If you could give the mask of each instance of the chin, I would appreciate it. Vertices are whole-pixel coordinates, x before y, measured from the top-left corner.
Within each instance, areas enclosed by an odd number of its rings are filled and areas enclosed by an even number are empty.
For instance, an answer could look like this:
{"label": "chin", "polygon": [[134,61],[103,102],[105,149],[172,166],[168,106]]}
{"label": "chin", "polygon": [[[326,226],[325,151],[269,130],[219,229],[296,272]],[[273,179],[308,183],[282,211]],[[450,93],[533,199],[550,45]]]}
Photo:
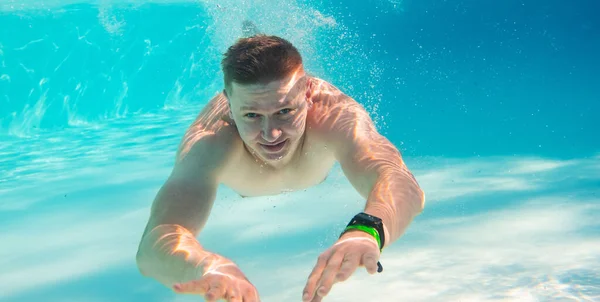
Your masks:
{"label": "chin", "polygon": [[280,166],[285,164],[289,162],[290,160],[290,156],[291,150],[290,146],[286,146],[281,152],[275,153],[270,153],[260,152],[258,153],[261,159],[266,163],[273,166]]}
{"label": "chin", "polygon": [[279,164],[287,162],[287,154],[281,154],[283,155],[275,156],[269,155],[263,156],[264,160],[270,163]]}
{"label": "chin", "polygon": [[281,152],[276,154],[264,153],[260,152],[260,156],[265,162],[272,163],[278,163],[285,162],[288,157],[289,153],[286,149],[285,152]]}

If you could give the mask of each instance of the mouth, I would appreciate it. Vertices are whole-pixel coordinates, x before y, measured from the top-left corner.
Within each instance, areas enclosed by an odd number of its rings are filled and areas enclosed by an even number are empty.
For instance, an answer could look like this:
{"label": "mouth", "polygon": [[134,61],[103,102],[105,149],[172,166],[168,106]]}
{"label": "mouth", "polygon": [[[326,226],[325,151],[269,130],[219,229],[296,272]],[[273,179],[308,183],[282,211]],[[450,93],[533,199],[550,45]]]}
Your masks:
{"label": "mouth", "polygon": [[287,142],[287,139],[278,143],[270,144],[265,144],[259,143],[263,149],[269,153],[275,153],[281,151]]}

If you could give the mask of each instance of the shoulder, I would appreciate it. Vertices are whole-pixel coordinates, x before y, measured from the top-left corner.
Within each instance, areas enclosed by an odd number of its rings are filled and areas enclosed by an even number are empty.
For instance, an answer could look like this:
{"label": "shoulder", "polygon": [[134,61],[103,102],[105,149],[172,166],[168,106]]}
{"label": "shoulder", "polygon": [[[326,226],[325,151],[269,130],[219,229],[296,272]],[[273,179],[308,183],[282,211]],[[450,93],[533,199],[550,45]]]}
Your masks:
{"label": "shoulder", "polygon": [[369,134],[377,133],[376,128],[368,112],[363,105],[358,102],[327,81],[315,78],[313,80],[312,105],[308,112],[307,119],[307,126],[310,128],[314,135],[330,142],[344,142],[356,138],[357,135],[362,133]]}
{"label": "shoulder", "polygon": [[206,171],[212,171],[217,176],[224,169],[229,160],[235,156],[236,152],[240,150],[241,140],[234,124],[228,115],[229,109],[226,99],[221,92],[211,100],[202,110],[184,134],[179,146],[176,157],[176,166],[185,166],[185,170],[194,169],[202,169]]}

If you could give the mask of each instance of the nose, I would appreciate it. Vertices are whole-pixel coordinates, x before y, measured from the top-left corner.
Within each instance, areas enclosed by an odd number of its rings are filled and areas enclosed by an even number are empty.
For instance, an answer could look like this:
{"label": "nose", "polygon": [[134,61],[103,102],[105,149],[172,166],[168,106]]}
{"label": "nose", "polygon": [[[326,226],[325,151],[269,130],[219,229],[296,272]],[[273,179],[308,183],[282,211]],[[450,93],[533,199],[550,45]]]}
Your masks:
{"label": "nose", "polygon": [[271,143],[276,141],[281,137],[282,133],[281,129],[278,128],[276,124],[271,121],[267,120],[269,119],[264,119],[261,134],[263,139],[267,142]]}

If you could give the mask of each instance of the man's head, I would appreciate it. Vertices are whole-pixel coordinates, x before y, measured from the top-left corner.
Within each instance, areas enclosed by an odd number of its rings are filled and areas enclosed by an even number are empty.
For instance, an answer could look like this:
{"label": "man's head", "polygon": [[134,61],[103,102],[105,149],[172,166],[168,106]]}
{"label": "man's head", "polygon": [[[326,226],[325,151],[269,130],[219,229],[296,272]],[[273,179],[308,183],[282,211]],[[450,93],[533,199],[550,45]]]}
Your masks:
{"label": "man's head", "polygon": [[308,77],[305,77],[300,54],[290,42],[275,36],[257,35],[252,37],[240,39],[227,50],[221,63],[224,75],[225,94],[229,100],[230,114],[235,123],[241,138],[249,149],[257,158],[270,165],[279,166],[288,162],[296,151],[303,138],[310,90]]}

